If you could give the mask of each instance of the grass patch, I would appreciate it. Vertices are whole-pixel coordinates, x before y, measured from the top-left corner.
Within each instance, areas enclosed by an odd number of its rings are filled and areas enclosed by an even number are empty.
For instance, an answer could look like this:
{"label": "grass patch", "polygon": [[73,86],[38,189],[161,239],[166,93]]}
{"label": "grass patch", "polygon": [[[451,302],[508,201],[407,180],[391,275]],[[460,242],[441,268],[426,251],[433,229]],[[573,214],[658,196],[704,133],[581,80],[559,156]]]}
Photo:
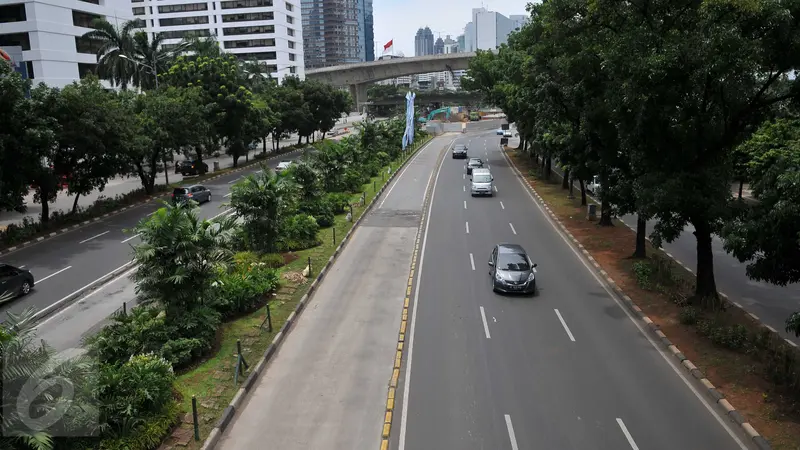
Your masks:
{"label": "grass patch", "polygon": [[797,362],[781,368],[775,361],[787,361],[796,350],[782,351],[789,346],[769,334],[762,326],[751,319],[740,309],[732,306],[714,313],[686,307],[685,301],[694,291],[695,276],[675,262],[662,251],[647,243],[647,260],[631,259],[635,246],[635,233],[616,219],[614,227],[599,227],[596,221],[587,221],[586,206],[581,206],[580,190],[576,183],[573,200],[568,198],[568,192],[561,187],[560,176],[554,172],[550,180],[541,179],[533,160],[521,152],[506,147],[506,153],[531,185],[568,229],[617,284],[669,338],[706,376],[746,419],[778,450],[800,450],[800,401],[797,394],[797,386],[791,387],[792,370],[797,380]]}
{"label": "grass patch", "polygon": [[[186,449],[199,449],[225,409],[239,388],[233,381],[236,361],[236,341],[241,340],[244,358],[252,367],[258,362],[280,328],[294,309],[302,296],[306,294],[312,280],[326,264],[344,237],[387,181],[389,175],[385,173],[372,179],[362,186],[362,194],[352,194],[351,201],[353,208],[353,221],[347,221],[345,214],[336,216],[333,226],[321,230],[318,235],[322,242],[319,246],[291,253],[293,260],[281,268],[281,287],[269,303],[274,331],[268,333],[266,325],[263,329],[259,327],[267,316],[264,308],[225,324],[221,327],[221,345],[216,355],[177,377],[177,387],[181,397],[178,407],[183,419],[178,431],[172,434],[186,436],[185,431],[192,428],[191,409],[192,396],[197,397],[200,428],[200,441],[179,441],[171,436],[164,443],[168,445],[179,445],[185,442]],[[311,257],[312,275],[309,279],[303,279],[299,276],[307,265]],[[407,157],[391,164],[393,174],[414,152],[409,152]],[[239,380],[240,385],[250,373],[249,369]],[[429,141],[421,141],[418,148]],[[336,238],[334,242],[334,229]]]}

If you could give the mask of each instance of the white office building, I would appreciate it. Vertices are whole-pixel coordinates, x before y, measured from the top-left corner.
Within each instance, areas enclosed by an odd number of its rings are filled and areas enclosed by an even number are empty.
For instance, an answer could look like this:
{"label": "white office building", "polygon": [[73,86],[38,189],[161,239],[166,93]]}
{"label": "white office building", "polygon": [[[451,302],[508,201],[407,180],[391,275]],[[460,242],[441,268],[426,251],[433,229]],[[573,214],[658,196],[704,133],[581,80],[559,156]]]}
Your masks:
{"label": "white office building", "polygon": [[43,82],[54,87],[63,87],[95,70],[97,61],[95,48],[80,39],[82,35],[91,30],[89,26],[94,19],[103,18],[114,24],[133,19],[131,8],[131,0],[0,0],[0,48],[6,49],[9,54],[17,54],[20,49],[27,75],[34,83]]}
{"label": "white office building", "polygon": [[464,41],[465,47],[462,51],[469,52],[473,52],[478,49],[483,50],[493,50],[506,43],[511,32],[521,27],[529,20],[528,16],[522,15],[512,15],[507,17],[497,12],[489,11],[485,8],[474,8],[472,11],[472,21],[467,24],[464,29]]}
{"label": "white office building", "polygon": [[151,34],[162,32],[167,34],[166,46],[177,46],[183,38],[192,36],[201,37],[215,35],[223,51],[233,54],[244,60],[254,59],[267,64],[272,77],[280,80],[289,74],[304,78],[303,36],[300,4],[298,0],[132,0],[133,16],[144,21],[145,29]]}

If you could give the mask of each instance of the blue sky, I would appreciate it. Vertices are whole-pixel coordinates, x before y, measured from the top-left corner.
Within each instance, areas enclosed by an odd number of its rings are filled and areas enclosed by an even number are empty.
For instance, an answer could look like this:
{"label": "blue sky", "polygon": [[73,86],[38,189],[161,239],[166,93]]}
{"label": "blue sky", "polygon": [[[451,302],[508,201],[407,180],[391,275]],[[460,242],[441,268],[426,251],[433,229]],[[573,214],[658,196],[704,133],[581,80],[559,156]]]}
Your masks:
{"label": "blue sky", "polygon": [[471,8],[485,7],[491,11],[495,11],[507,16],[513,14],[526,14],[525,10],[528,0],[484,0],[483,3],[479,0],[373,0],[374,34],[377,48],[376,58],[382,54],[383,47],[390,39],[394,39],[394,52],[402,51],[406,56],[414,56],[414,37],[417,30],[421,27],[429,26],[437,39],[440,33],[443,39],[449,33],[454,40],[458,34],[463,33],[463,28],[471,18]]}

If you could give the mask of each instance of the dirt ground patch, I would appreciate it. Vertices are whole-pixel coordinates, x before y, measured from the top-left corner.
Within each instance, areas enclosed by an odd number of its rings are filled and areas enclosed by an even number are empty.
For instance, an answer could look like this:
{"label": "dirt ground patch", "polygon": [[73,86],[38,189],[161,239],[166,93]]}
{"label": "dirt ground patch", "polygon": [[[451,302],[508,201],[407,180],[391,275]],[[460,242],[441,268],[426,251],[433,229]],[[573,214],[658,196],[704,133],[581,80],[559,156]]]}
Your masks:
{"label": "dirt ground patch", "polygon": [[694,288],[694,276],[677,264],[672,264],[664,253],[648,243],[648,254],[650,258],[666,265],[671,281],[667,287],[656,282],[644,289],[634,269],[637,260],[632,259],[635,243],[635,233],[618,220],[613,227],[599,227],[596,221],[587,221],[586,206],[580,207],[580,190],[575,185],[575,199],[569,199],[567,191],[561,188],[560,178],[554,175],[552,183],[535,177],[536,167],[531,157],[507,148],[507,154],[537,192],[573,235],[590,253],[617,284],[661,329],[668,337],[706,376],[731,403],[770,443],[775,450],[800,450],[800,405],[796,396],[776,387],[770,380],[763,350],[754,347],[748,351],[723,348],[701,331],[700,321],[719,324],[727,329],[746,329],[749,336],[763,335],[766,331],[736,307],[730,307],[711,316],[702,313],[697,325],[685,325],[680,313],[687,314],[680,303]]}

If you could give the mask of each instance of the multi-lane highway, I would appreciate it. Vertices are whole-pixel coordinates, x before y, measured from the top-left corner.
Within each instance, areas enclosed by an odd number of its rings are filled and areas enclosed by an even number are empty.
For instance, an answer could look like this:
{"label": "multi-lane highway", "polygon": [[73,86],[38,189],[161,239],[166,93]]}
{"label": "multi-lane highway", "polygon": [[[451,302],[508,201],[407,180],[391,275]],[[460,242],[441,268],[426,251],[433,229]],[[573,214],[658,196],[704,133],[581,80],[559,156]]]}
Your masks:
{"label": "multi-lane highway", "polygon": [[[461,135],[455,143],[467,143],[470,157],[482,157],[493,174],[496,191],[494,198],[471,198],[463,161],[446,158],[435,175],[430,210],[424,232],[415,291],[399,401],[402,409],[393,416],[392,447],[402,450],[429,449],[608,449],[746,449],[737,433],[719,416],[674,363],[651,341],[552,225],[513,172],[499,148],[499,138],[491,133]],[[539,294],[534,297],[511,297],[491,292],[488,261],[491,248],[498,243],[523,244],[537,265]]]}
{"label": "multi-lane highway", "polygon": [[[0,320],[4,319],[7,311],[17,313],[27,308],[43,309],[67,297],[131,261],[131,246],[139,242],[138,237],[126,231],[134,227],[141,219],[154,212],[161,206],[160,202],[153,201],[60,235],[2,256],[3,262],[31,270],[36,278],[35,288],[29,295],[4,304],[0,308]],[[210,218],[225,213],[230,189],[234,182],[247,175],[258,171],[260,167],[256,165],[243,171],[226,175],[201,183],[212,191],[212,201],[200,206],[199,217]],[[268,166],[274,167],[282,160],[292,160],[302,156],[301,150],[281,155],[267,161]],[[186,179],[185,185],[193,184],[191,179]]]}

